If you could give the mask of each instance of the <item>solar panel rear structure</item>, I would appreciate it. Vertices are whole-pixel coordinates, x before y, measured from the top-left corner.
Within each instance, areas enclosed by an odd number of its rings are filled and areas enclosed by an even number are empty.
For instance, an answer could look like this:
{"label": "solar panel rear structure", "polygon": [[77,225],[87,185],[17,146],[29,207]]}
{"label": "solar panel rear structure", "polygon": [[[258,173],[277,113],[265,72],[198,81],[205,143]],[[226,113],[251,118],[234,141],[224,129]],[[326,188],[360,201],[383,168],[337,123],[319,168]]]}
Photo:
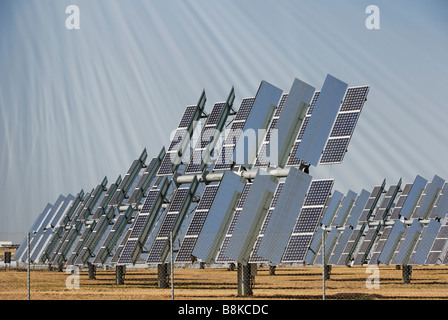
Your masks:
{"label": "solar panel rear structure", "polygon": [[206,99],[205,91],[203,91],[196,105],[187,106],[180,122],[171,141],[170,145],[158,171],[157,175],[173,175],[181,163],[183,154],[188,146],[191,137],[205,107]]}
{"label": "solar panel rear structure", "polygon": [[234,89],[232,89],[226,102],[215,103],[215,104],[205,122],[204,127],[189,161],[185,170],[184,174],[195,173],[200,173],[211,163],[211,155],[215,147],[222,130],[224,127],[226,120],[230,113],[235,97]]}

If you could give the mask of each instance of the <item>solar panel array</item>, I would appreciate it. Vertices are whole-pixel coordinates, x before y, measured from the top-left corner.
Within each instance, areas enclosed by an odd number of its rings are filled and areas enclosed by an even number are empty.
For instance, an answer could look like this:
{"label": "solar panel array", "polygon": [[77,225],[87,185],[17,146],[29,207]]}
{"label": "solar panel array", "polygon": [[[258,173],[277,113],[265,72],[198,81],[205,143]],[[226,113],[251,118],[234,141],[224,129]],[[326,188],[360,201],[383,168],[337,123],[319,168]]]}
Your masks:
{"label": "solar panel array", "polygon": [[[175,263],[192,263],[197,260],[220,264],[237,262],[235,252],[230,259],[228,251],[236,226],[241,229],[240,217],[258,175],[272,173],[276,167],[269,160],[268,154],[270,143],[290,93],[281,94],[281,90],[263,81],[255,97],[242,99],[237,113],[232,113],[234,94],[233,87],[226,102],[215,103],[208,115],[204,111],[206,99],[204,91],[197,104],[186,107],[169,146],[146,164],[146,149],[131,165],[125,176],[107,186],[107,178],[86,195],[82,189],[77,196],[60,197],[53,205],[49,204],[31,227],[32,260],[54,266],[96,264],[158,264],[166,262],[168,258],[170,233],[178,240]],[[322,236],[325,231],[326,260],[333,265],[395,264],[448,264],[448,183],[436,175],[430,182],[418,175],[413,182],[402,185],[401,181],[386,188],[386,180],[370,192],[363,190],[358,194],[350,190],[345,195],[333,189],[334,179],[317,179],[301,182],[305,188],[303,198],[294,210],[294,221],[285,229],[285,222],[292,217],[284,214],[286,199],[285,188],[291,174],[278,177],[272,198],[262,214],[257,213],[249,217],[261,221],[248,221],[248,216],[243,217],[246,225],[256,226],[249,263],[316,264],[322,260]],[[369,91],[369,86],[347,87],[337,111],[319,159],[319,164],[337,164],[343,160]],[[323,104],[320,91],[315,91],[293,144],[288,144],[289,157],[284,169],[308,167],[307,159],[297,159],[296,154],[303,139],[308,139],[306,133],[316,107]],[[252,166],[260,171],[248,178],[241,178],[252,168],[245,162],[238,162],[235,153],[245,129],[266,128],[268,133],[257,144]],[[200,135],[190,155],[185,159],[193,132],[201,118],[205,118]],[[273,245],[272,239],[273,231],[283,231],[277,255],[268,255],[266,249]],[[13,258],[24,261],[26,255],[25,239]],[[217,144],[219,135],[226,125],[228,129],[222,146]],[[215,149],[217,157],[206,159],[203,155]],[[178,183],[178,178],[192,175],[189,181]],[[262,104],[265,98],[276,102]],[[251,234],[244,241],[251,243]],[[207,181],[209,173],[215,180]],[[178,168],[185,164],[183,173]],[[277,104],[274,113],[272,103]]]}

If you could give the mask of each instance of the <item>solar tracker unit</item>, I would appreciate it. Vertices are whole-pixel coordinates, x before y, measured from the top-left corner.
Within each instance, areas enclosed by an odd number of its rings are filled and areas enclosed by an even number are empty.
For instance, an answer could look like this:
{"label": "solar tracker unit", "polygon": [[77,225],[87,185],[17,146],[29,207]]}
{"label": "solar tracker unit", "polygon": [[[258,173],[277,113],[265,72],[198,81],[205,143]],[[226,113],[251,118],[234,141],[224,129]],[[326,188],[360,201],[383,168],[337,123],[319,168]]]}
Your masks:
{"label": "solar tracker unit", "polygon": [[[75,235],[72,231],[78,223],[79,227],[83,224],[78,221],[78,218],[91,194],[87,193],[82,200],[78,205],[74,211],[69,210],[70,217],[66,215],[61,223],[60,233],[59,231],[52,237],[56,240],[54,245],[50,242],[49,247],[50,245],[53,247],[52,251],[48,253],[47,261],[49,264],[53,264],[54,259],[61,251],[65,246],[68,236],[75,236],[79,233],[79,229]],[[74,241],[74,239],[70,239],[70,241]],[[65,260],[65,255],[63,257]]]}
{"label": "solar tracker unit", "polygon": [[160,183],[157,189],[152,189],[149,191],[142,208],[135,218],[132,228],[130,230],[130,234],[118,260],[118,264],[135,264],[145,244],[157,218],[157,214],[161,207],[169,185],[168,181],[166,179],[161,183]]}
{"label": "solar tracker unit", "polygon": [[174,239],[176,236],[182,224],[187,211],[190,205],[197,188],[198,184],[196,177],[194,177],[192,182],[189,186],[176,189],[172,197],[171,201],[164,218],[161,224],[156,237],[149,252],[146,262],[155,264],[164,263],[169,251],[169,236],[171,231]]}
{"label": "solar tracker unit", "polygon": [[287,246],[282,259],[283,262],[303,262],[314,234],[320,222],[323,210],[329,195],[333,186],[334,180],[313,180],[310,186],[297,219]]}
{"label": "solar tracker unit", "polygon": [[[30,236],[38,232],[40,228],[39,225],[40,225],[44,222],[43,221],[48,214],[50,212],[51,212],[54,206],[52,204],[48,203],[46,207],[44,209],[39,215],[35,221],[33,225],[29,230]],[[20,257],[28,255],[27,254],[27,237],[25,237],[22,242],[20,246],[17,249],[14,255],[14,260],[20,261],[24,261],[25,259]]]}
{"label": "solar tracker unit", "polygon": [[[328,264],[332,255],[334,249],[335,249],[340,233],[336,228],[332,228],[329,232],[322,229],[319,229],[320,232],[315,235],[313,242],[316,241],[318,245],[314,252],[319,254],[312,254],[309,263],[312,264],[322,264],[323,260],[322,256],[323,252],[322,242],[323,238],[322,233],[327,232],[325,236],[325,263]],[[310,250],[308,254],[312,253]]]}
{"label": "solar tracker unit", "polygon": [[116,181],[110,185],[109,189],[106,192],[100,203],[94,213],[92,217],[92,219],[98,219],[103,215],[105,214],[109,204],[112,197],[115,193],[119,186],[122,180],[120,175],[119,175]]}
{"label": "solar tracker unit", "polygon": [[367,99],[367,95],[369,90],[369,86],[360,86],[358,87],[352,87],[348,88],[336,119],[320,160],[319,164],[329,164],[340,163],[343,159],[360,115],[363,105]]}

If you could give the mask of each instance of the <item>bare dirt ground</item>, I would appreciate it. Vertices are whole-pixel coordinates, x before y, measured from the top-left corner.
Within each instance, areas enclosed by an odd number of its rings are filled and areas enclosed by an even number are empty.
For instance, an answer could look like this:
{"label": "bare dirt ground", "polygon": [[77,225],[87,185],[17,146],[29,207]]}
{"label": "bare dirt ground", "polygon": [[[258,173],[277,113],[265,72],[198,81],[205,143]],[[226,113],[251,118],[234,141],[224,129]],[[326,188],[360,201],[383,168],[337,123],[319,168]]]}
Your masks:
{"label": "bare dirt ground", "polygon": [[[32,268],[30,273],[31,285],[30,295],[32,300],[123,300],[127,299],[138,300],[171,300],[171,288],[157,288],[157,270],[145,268],[127,268],[124,285],[116,285],[115,270],[97,270],[95,280],[89,280],[87,270],[81,270],[79,280],[79,289],[68,289],[66,283],[73,284],[69,273]],[[435,300],[448,299],[448,270],[447,266],[427,267],[414,267],[410,284],[404,284],[402,278],[402,270],[398,270],[393,266],[381,266],[379,276],[379,289],[368,289],[365,282],[371,274],[365,267],[333,267],[330,279],[325,281],[325,299],[431,299]],[[278,267],[274,275],[270,275],[268,268],[258,268],[251,299],[322,299],[322,269],[318,267]],[[185,269],[176,268],[174,272],[174,299],[211,299],[215,300],[226,299],[246,299],[237,295],[237,271],[229,271],[225,268]],[[6,270],[3,266],[0,270],[0,300],[18,300],[27,299],[27,273],[25,268],[13,268]]]}

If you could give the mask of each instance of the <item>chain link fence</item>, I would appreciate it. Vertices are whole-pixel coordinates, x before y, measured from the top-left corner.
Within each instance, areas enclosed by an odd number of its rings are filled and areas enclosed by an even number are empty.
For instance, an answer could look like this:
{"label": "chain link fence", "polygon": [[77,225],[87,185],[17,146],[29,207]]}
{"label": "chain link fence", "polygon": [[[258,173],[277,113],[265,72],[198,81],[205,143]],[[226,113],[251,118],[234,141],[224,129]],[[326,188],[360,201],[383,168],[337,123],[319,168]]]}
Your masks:
{"label": "chain link fence", "polygon": [[[443,255],[441,250],[437,263],[432,265],[394,264],[392,259],[389,265],[370,263],[375,253],[373,248],[368,256],[370,260],[361,265],[354,264],[356,254],[349,265],[331,264],[334,246],[322,246],[315,254],[312,264],[284,263],[275,266],[264,262],[252,263],[219,262],[207,263],[193,256],[189,263],[176,263],[176,256],[180,251],[174,240],[165,264],[146,264],[143,258],[134,265],[94,265],[90,263],[84,266],[63,265],[62,268],[49,268],[49,265],[23,261],[16,261],[14,257],[18,246],[18,238],[21,244],[27,240],[23,233],[2,233],[1,237],[0,264],[0,300],[13,300],[110,299],[191,300],[266,299],[277,300],[292,299],[323,300],[418,299],[448,299],[448,269],[439,258]],[[426,248],[429,256],[435,248]],[[357,249],[361,255],[362,241]]]}

